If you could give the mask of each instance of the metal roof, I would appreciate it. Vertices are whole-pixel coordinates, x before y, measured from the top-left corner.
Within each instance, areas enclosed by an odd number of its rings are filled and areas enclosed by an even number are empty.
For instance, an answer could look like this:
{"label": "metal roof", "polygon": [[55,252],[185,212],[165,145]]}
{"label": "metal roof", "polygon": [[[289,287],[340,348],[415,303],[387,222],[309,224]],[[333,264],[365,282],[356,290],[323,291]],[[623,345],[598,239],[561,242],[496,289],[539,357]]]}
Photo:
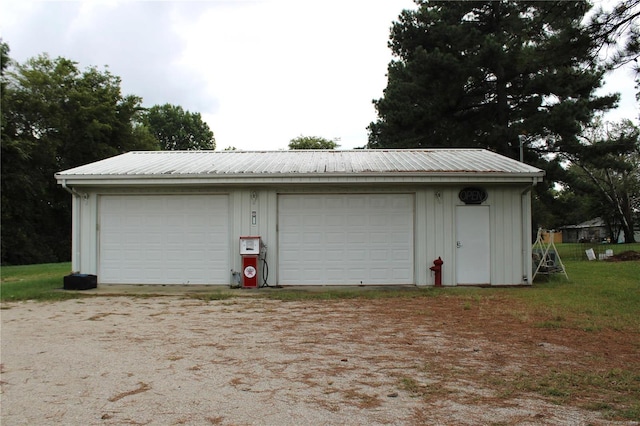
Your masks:
{"label": "metal roof", "polygon": [[403,150],[299,150],[277,151],[137,151],[127,153],[57,173],[55,177],[58,181],[78,184],[113,179],[139,180],[152,178],[165,180],[172,178],[195,178],[218,181],[233,178],[276,178],[289,177],[310,178],[383,176],[388,177],[408,176],[505,175],[536,180],[544,175],[544,171],[498,154],[482,149],[407,149]]}
{"label": "metal roof", "polygon": [[166,175],[253,174],[268,175],[272,174],[369,173],[405,173],[409,172],[424,173],[434,172],[507,173],[539,173],[538,169],[489,151],[480,149],[426,149],[422,150],[299,150],[277,151],[137,151],[127,153],[58,173],[57,176],[100,175],[104,176],[125,175]]}

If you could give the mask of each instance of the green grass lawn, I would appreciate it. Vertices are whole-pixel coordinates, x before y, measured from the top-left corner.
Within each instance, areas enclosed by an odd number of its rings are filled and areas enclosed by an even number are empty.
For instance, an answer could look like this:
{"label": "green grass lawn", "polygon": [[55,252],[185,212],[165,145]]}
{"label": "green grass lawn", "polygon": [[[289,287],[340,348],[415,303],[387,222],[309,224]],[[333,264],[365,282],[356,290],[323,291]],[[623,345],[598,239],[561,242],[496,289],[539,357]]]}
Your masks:
{"label": "green grass lawn", "polygon": [[[565,260],[564,264],[569,278],[568,282],[562,273],[551,276],[548,281],[537,279],[532,288],[521,291],[510,289],[509,293],[512,297],[525,301],[527,305],[551,318],[546,326],[570,326],[588,330],[595,330],[605,327],[613,329],[640,332],[640,261],[617,262]],[[571,316],[572,324],[567,323]]]}
{"label": "green grass lawn", "polygon": [[610,248],[615,255],[629,251],[640,252],[640,243],[633,244],[604,244],[600,245],[582,244],[556,244],[558,252],[566,268],[569,278],[569,283],[561,273],[553,276],[547,281],[538,278],[533,286],[535,290],[529,294],[513,294],[517,297],[523,298],[530,304],[544,311],[557,321],[550,320],[549,327],[562,325],[567,313],[573,315],[578,323],[573,325],[588,330],[608,327],[614,329],[640,331],[640,261],[613,262],[605,261],[587,261],[584,249],[593,248],[596,253],[603,253]]}
{"label": "green grass lawn", "polygon": [[626,244],[610,244],[588,243],[564,243],[555,245],[563,261],[568,260],[587,260],[585,250],[592,248],[595,254],[605,253],[608,248],[613,251],[614,255],[627,251],[633,251],[640,252],[640,243]]}
{"label": "green grass lawn", "polygon": [[30,265],[14,266],[3,266],[0,270],[1,281],[0,282],[0,300],[4,302],[6,301],[27,300],[60,300],[79,297],[76,293],[56,291],[63,287],[63,277],[71,272],[71,263],[63,263]]}

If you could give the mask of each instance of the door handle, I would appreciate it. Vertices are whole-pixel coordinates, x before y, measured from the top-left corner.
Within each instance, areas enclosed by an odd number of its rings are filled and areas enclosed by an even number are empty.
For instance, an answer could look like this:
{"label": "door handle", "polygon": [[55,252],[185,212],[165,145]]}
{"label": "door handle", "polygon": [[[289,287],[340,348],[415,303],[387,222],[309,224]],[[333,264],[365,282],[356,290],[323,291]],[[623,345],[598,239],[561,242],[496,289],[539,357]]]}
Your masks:
{"label": "door handle", "polygon": [[463,247],[462,246],[462,245],[461,241],[457,241],[456,243],[456,247],[459,248]]}

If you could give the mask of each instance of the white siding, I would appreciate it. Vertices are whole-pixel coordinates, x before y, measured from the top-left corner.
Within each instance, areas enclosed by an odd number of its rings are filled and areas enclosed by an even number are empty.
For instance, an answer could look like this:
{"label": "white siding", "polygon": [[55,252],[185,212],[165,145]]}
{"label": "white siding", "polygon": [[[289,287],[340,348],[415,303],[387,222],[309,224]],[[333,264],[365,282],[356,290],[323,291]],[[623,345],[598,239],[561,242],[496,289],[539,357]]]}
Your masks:
{"label": "white siding", "polygon": [[[456,285],[455,206],[462,205],[457,194],[464,185],[415,185],[409,186],[377,185],[374,191],[370,185],[289,185],[222,188],[209,187],[177,189],[169,187],[145,188],[85,188],[75,202],[73,213],[82,216],[75,223],[79,229],[73,233],[78,240],[73,253],[73,268],[79,272],[98,274],[100,283],[105,283],[102,275],[108,271],[98,271],[99,248],[106,229],[99,230],[99,199],[110,196],[125,196],[135,198],[150,196],[182,197],[219,196],[224,192],[228,203],[226,234],[219,239],[225,245],[227,265],[218,267],[220,275],[215,283],[230,284],[230,269],[239,270],[241,262],[238,252],[238,238],[244,235],[260,235],[267,246],[270,285],[280,284],[283,271],[279,270],[278,211],[278,199],[283,196],[306,195],[315,196],[331,194],[372,194],[377,190],[379,194],[401,194],[412,197],[414,205],[412,241],[410,247],[413,259],[409,284],[433,285],[434,277],[429,268],[438,256],[443,260],[443,285]],[[526,185],[488,185],[482,185],[490,195],[484,204],[491,207],[491,285],[527,284],[531,266],[530,193]],[[251,223],[251,213],[256,211],[256,224]],[[292,276],[284,274],[285,282]],[[359,284],[361,278],[350,282]]]}
{"label": "white siding", "polygon": [[[530,216],[529,193],[522,194],[526,187],[512,185],[502,185],[498,186],[484,185],[488,193],[488,199],[482,204],[490,206],[491,285],[515,285],[528,283],[522,278],[528,276],[527,269],[530,265],[530,247],[531,243],[529,235],[525,230],[530,228],[530,224],[523,224]],[[419,246],[424,243],[426,255],[426,280],[418,280],[417,285],[433,285],[434,275],[428,269],[436,258],[441,257],[443,261],[443,285],[456,285],[456,249],[455,208],[459,205],[464,205],[458,198],[458,193],[463,186],[429,188],[425,190],[424,202],[417,205],[416,214],[418,218],[424,215],[426,235],[416,234],[416,250],[422,250]]]}

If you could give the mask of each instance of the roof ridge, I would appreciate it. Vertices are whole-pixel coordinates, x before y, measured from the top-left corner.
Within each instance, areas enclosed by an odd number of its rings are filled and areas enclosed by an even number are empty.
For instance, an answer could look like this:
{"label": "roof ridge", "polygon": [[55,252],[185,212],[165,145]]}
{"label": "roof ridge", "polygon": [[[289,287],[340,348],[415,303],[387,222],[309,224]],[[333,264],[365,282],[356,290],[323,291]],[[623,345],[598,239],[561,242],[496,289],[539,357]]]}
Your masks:
{"label": "roof ridge", "polygon": [[370,153],[399,152],[429,152],[462,151],[466,152],[473,151],[481,151],[494,152],[481,148],[411,148],[389,149],[317,149],[281,150],[194,150],[160,150],[156,151],[150,150],[137,150],[125,152],[124,154],[173,154],[177,153],[190,154],[203,154],[201,153],[212,154],[257,153],[307,153],[311,152],[340,153],[359,153],[366,152]]}

